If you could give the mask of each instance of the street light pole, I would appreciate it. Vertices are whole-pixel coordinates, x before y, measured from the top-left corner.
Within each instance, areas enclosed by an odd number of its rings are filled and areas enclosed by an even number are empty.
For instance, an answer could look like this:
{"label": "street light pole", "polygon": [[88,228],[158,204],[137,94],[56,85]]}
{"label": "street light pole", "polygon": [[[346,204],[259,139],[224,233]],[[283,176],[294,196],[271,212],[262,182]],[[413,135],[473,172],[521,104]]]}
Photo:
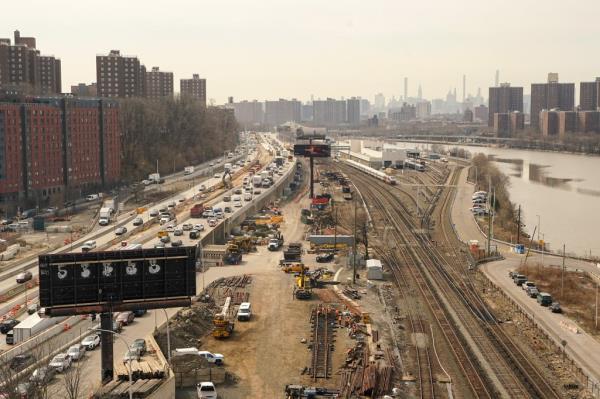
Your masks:
{"label": "street light pole", "polygon": [[[132,385],[133,385],[132,377],[131,364],[131,359],[129,358],[127,362],[129,367],[128,368],[129,385],[128,389],[129,399],[133,399]],[[116,336],[123,341],[128,349],[129,351],[130,346],[129,344],[122,335],[114,331],[110,330],[102,329],[99,328],[94,330],[112,334]],[[92,328],[88,328],[89,331],[93,330]]]}

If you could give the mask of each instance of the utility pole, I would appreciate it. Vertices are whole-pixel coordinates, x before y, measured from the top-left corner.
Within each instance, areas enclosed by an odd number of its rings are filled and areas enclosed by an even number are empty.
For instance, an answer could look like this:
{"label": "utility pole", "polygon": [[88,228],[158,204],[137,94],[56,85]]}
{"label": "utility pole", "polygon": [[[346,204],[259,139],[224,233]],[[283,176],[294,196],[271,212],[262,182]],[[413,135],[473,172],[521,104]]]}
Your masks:
{"label": "utility pole", "polygon": [[357,200],[355,195],[354,200],[354,230],[353,251],[353,274],[352,278],[353,286],[356,282],[356,273],[357,251]]}
{"label": "utility pole", "polygon": [[338,224],[337,211],[338,211],[337,207],[335,207],[334,203],[335,203],[333,199],[332,200],[332,205],[334,208],[334,253],[337,253],[337,222]]}
{"label": "utility pole", "polygon": [[595,307],[595,328],[598,329],[598,281],[596,281],[596,288]]}
{"label": "utility pole", "polygon": [[519,204],[518,208],[517,225],[517,237],[516,244],[519,244],[520,238],[520,234],[521,216],[521,207]]}
{"label": "utility pole", "polygon": [[565,254],[566,256],[565,248],[565,244],[563,244],[563,258],[562,263],[561,282],[561,300],[563,300],[564,296],[563,297],[564,289],[564,282],[565,264]]}

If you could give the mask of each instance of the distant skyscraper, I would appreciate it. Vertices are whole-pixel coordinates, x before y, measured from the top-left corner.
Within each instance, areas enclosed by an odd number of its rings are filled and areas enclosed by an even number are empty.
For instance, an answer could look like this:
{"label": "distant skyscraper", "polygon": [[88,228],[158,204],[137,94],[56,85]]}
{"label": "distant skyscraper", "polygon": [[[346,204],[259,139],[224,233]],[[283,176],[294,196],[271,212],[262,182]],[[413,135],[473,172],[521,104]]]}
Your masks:
{"label": "distant skyscraper", "polygon": [[408,79],[406,76],[404,79],[404,98],[405,102],[408,97]]}
{"label": "distant skyscraper", "polygon": [[550,73],[548,76],[548,83],[540,84],[531,84],[531,105],[530,122],[532,127],[539,127],[540,123],[540,111],[544,110],[558,109],[564,111],[572,111],[574,107],[574,83],[558,83],[558,73]]}
{"label": "distant skyscraper", "polygon": [[494,87],[499,87],[499,72],[500,74],[499,70],[496,70],[495,79],[495,83]]}
{"label": "distant skyscraper", "polygon": [[422,98],[422,88],[420,84],[419,83],[418,90],[418,99],[421,100]]}
{"label": "distant skyscraper", "polygon": [[280,99],[277,101],[265,101],[265,122],[271,125],[279,125],[288,122],[299,122],[301,119],[301,102],[295,99],[290,100]]}
{"label": "distant skyscraper", "polygon": [[579,105],[581,111],[596,111],[599,106],[600,108],[600,77],[597,77],[594,82],[580,82],[580,101]]}
{"label": "distant skyscraper", "polygon": [[[523,112],[523,87],[510,87],[510,83],[504,83],[499,87],[493,87],[489,88],[489,105],[488,126],[494,126],[494,114],[501,113],[509,113],[515,111]],[[506,116],[508,121],[510,116]]]}
{"label": "distant skyscraper", "polygon": [[385,108],[385,96],[381,93],[379,93],[375,95],[374,100],[374,106],[377,110],[381,110]]}
{"label": "distant skyscraper", "polygon": [[462,102],[464,103],[466,99],[466,75],[463,75],[463,91]]}
{"label": "distant skyscraper", "polygon": [[352,97],[346,101],[347,103],[347,122],[351,125],[355,125],[355,126],[360,124],[360,98]]}
{"label": "distant skyscraper", "polygon": [[342,124],[347,121],[347,108],[346,101],[328,98],[325,100],[317,100],[313,101],[313,122],[318,125],[323,125],[328,126]]}

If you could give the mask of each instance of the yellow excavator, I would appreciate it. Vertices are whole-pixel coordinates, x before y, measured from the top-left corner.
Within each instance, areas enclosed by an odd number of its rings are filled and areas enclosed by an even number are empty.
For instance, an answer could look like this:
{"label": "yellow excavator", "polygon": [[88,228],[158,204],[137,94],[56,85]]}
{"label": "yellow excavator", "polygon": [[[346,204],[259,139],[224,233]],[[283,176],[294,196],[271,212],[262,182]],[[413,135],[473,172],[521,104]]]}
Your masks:
{"label": "yellow excavator", "polygon": [[231,320],[230,310],[231,302],[231,297],[227,297],[223,306],[220,313],[215,314],[213,318],[213,324],[214,328],[212,333],[213,337],[218,338],[225,338],[229,337],[232,333],[234,328],[234,324]]}

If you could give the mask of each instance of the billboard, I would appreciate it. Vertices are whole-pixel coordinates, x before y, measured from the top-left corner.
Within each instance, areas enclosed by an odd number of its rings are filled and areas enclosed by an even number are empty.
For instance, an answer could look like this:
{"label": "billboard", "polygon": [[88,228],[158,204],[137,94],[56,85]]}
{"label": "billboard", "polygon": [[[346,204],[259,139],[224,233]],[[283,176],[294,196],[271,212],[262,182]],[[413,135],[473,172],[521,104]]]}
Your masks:
{"label": "billboard", "polygon": [[331,157],[331,149],[329,144],[294,144],[294,156],[315,157]]}
{"label": "billboard", "polygon": [[191,301],[190,297],[196,295],[195,270],[195,247],[172,247],[78,253],[48,254],[39,256],[39,292],[40,306],[46,308],[46,313],[51,316],[96,313],[127,310],[188,306]]}

